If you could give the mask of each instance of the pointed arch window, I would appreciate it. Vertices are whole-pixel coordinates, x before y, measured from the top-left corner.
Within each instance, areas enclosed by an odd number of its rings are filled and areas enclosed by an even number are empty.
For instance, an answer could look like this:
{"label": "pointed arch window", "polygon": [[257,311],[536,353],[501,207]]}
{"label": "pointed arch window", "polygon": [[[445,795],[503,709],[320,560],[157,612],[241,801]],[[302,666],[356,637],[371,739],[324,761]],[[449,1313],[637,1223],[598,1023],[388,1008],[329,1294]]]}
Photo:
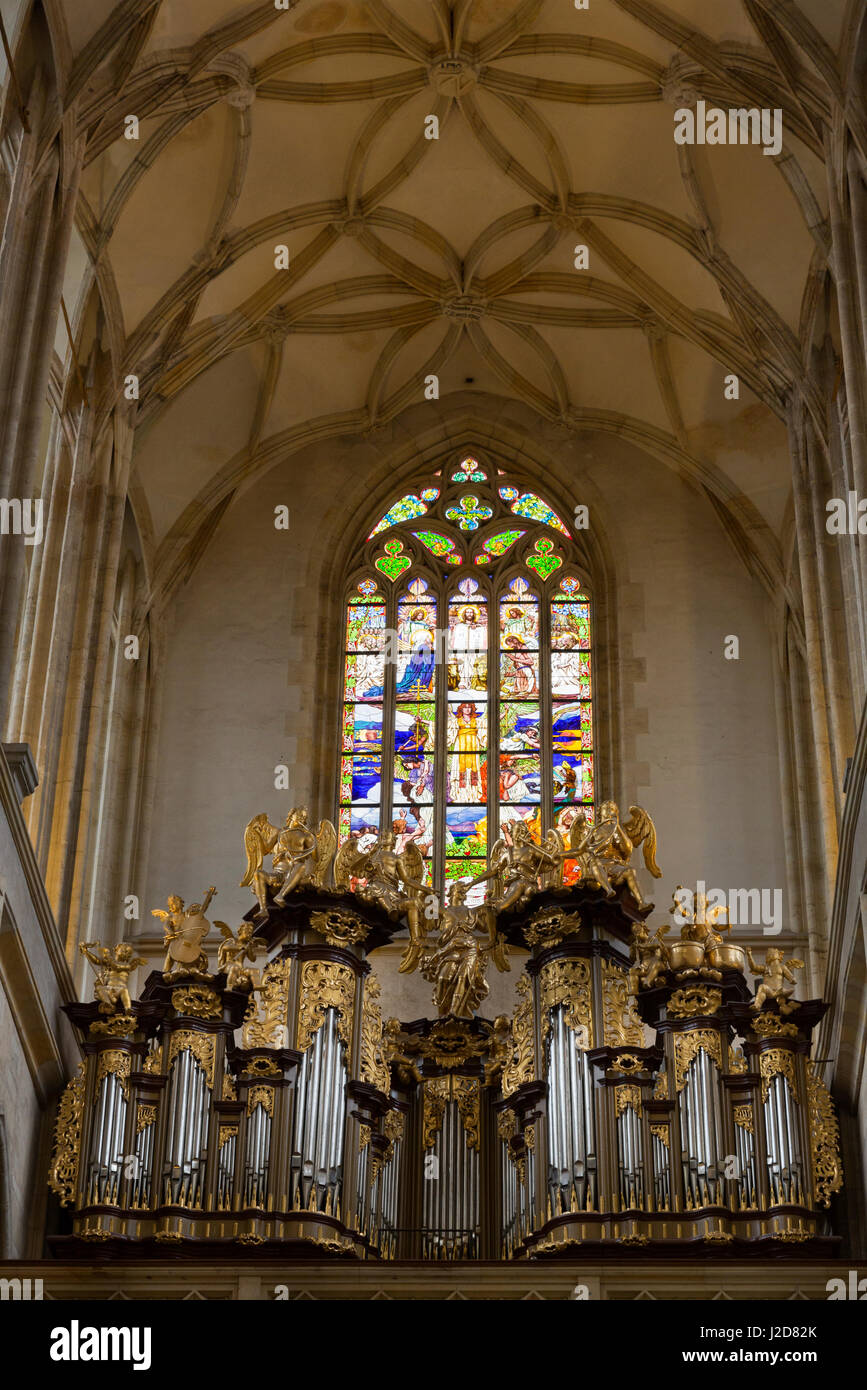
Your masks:
{"label": "pointed arch window", "polygon": [[[455,878],[470,881],[487,873],[492,845],[520,818],[538,842],[552,826],[566,835],[580,805],[592,821],[595,798],[591,590],[570,533],[555,510],[516,476],[465,454],[393,502],[369,534],[346,597],[342,745],[338,815],[341,839],[355,834],[363,841],[392,828],[400,848],[413,841],[424,856],[427,881],[438,894]],[[468,901],[481,901],[489,886],[481,882],[469,890]],[[566,879],[576,876],[577,866],[566,863]]]}

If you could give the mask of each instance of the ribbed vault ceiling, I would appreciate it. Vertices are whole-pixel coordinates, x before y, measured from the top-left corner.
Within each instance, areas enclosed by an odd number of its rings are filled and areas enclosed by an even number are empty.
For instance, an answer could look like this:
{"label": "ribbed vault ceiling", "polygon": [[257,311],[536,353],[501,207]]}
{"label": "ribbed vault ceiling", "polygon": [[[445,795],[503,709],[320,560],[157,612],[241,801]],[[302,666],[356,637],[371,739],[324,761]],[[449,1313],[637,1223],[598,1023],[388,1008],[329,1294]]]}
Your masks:
{"label": "ribbed vault ceiling", "polygon": [[[569,430],[591,427],[616,433],[682,469],[698,469],[705,485],[779,536],[790,481],[782,417],[786,391],[798,381],[811,399],[801,341],[829,244],[822,134],[832,92],[844,81],[845,5],[835,0],[696,0],[591,0],[587,11],[560,0],[299,0],[289,12],[226,0],[53,0],[47,7],[69,101],[76,96],[89,143],[78,230],[96,273],[114,363],[142,380],[134,466],[137,512],[157,554],[221,476],[226,486],[308,439],[377,429],[422,399],[422,377],[437,373],[442,397],[468,389],[518,399]],[[783,108],[783,153],[773,160],[756,148],[675,145],[673,110],[697,95],[716,105]],[[740,400],[724,400],[723,377],[733,371],[741,380]],[[122,139],[123,117],[141,117],[140,141]],[[590,269],[573,268],[573,247],[589,246]],[[289,247],[290,269],[274,269],[277,244]],[[440,119],[439,140],[423,138],[427,115]]]}

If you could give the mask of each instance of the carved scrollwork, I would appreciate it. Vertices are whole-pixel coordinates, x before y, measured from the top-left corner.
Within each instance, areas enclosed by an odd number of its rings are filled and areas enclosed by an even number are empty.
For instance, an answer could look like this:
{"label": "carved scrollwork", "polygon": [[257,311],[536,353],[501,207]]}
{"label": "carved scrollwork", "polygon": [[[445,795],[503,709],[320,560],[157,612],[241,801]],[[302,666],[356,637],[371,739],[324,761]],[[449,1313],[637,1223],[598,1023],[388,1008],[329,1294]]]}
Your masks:
{"label": "carved scrollwork", "polygon": [[334,962],[308,961],[303,964],[301,974],[301,996],[296,1047],[303,1052],[324,1022],[328,1008],[336,1009],[338,1033],[346,1048],[347,1058],[349,1062],[355,988],[355,975],[350,967]]}
{"label": "carved scrollwork", "polygon": [[436,1135],[441,1127],[446,1106],[451,1099],[456,1100],[466,1135],[467,1147],[479,1150],[480,1110],[480,1088],[477,1079],[464,1077],[437,1077],[426,1082],[424,1089],[423,1128],[423,1148],[427,1151],[434,1147]]}
{"label": "carved scrollwork", "polygon": [[795,1067],[795,1055],[790,1050],[782,1048],[771,1048],[763,1051],[760,1055],[759,1062],[760,1072],[762,1079],[762,1102],[767,1100],[770,1084],[775,1075],[782,1075],[788,1084],[795,1102],[799,1102],[798,1088]]}
{"label": "carved scrollwork", "polygon": [[379,982],[374,975],[370,975],[365,984],[361,1034],[361,1050],[359,1070],[360,1079],[372,1085],[387,1095],[390,1090],[390,1071],[385,1059],[383,1041],[383,1025],[381,1008],[378,1002],[381,991]]}
{"label": "carved scrollwork", "polygon": [[618,1117],[629,1107],[633,1109],[638,1116],[642,1116],[641,1092],[638,1086],[630,1084],[617,1086],[615,1092],[615,1113]]}
{"label": "carved scrollwork", "polygon": [[262,1105],[268,1115],[273,1117],[274,1105],[274,1088],[266,1085],[257,1085],[250,1088],[247,1098],[247,1115],[251,1114],[257,1105]]}
{"label": "carved scrollwork", "polygon": [[358,943],[366,938],[370,930],[369,924],[355,913],[339,909],[332,909],[312,913],[310,917],[310,925],[324,937],[329,945],[341,947]]}
{"label": "carved scrollwork", "polygon": [[526,943],[531,948],[536,945],[547,946],[557,944],[566,936],[579,932],[581,925],[581,916],[576,912],[568,913],[559,908],[546,908],[536,913],[524,928],[523,932]]}
{"label": "carved scrollwork", "polygon": [[83,1060],[79,1064],[77,1074],[70,1080],[61,1097],[55,1129],[55,1149],[49,1175],[50,1189],[58,1195],[61,1205],[68,1205],[74,1198],[77,1186],[85,1086],[86,1064]]}
{"label": "carved scrollwork", "polygon": [[110,1074],[116,1076],[122,1090],[124,1099],[128,1100],[128,1081],[131,1070],[131,1054],[123,1050],[103,1050],[98,1055],[96,1082],[96,1093],[98,1094],[101,1083],[104,1077]]}
{"label": "carved scrollwork", "polygon": [[219,1019],[222,1015],[222,1008],[219,996],[211,989],[201,984],[175,989],[172,994],[172,1004],[178,1013],[202,1019]]}
{"label": "carved scrollwork", "polygon": [[556,960],[545,965],[539,975],[543,1039],[544,1046],[550,1026],[550,1012],[560,1005],[565,1005],[564,1020],[567,1026],[578,1035],[580,1048],[587,1049],[592,1045],[592,1010],[589,966],[587,960]]}
{"label": "carved scrollwork", "polygon": [[214,1080],[216,1044],[215,1035],[208,1033],[202,1033],[190,1030],[179,1030],[171,1033],[167,1068],[170,1073],[175,1056],[182,1050],[190,1050],[205,1073],[208,1086],[213,1089]]}
{"label": "carved scrollwork", "polygon": [[623,1045],[642,1046],[644,1042],[644,1027],[635,1010],[634,1003],[630,996],[628,977],[613,961],[602,959],[603,1012],[604,1038],[606,1046],[619,1046]]}
{"label": "carved scrollwork", "polygon": [[672,994],[666,1010],[671,1017],[688,1018],[716,1015],[722,1003],[722,995],[720,990],[699,984],[682,987]]}
{"label": "carved scrollwork", "polygon": [[843,1182],[843,1173],[840,1149],[839,1128],[831,1096],[819,1076],[814,1064],[809,1063],[806,1077],[812,1165],[814,1181],[815,1200],[819,1206],[829,1207],[832,1194],[840,1190]]}
{"label": "carved scrollwork", "polygon": [[504,1065],[501,1076],[501,1089],[504,1097],[511,1095],[519,1086],[535,1078],[534,1013],[532,989],[529,978],[524,972],[517,982],[517,991],[521,1000],[516,1008],[512,1023],[512,1037],[514,1048],[512,1059]]}
{"label": "carved scrollwork", "polygon": [[251,996],[242,1030],[242,1047],[247,1048],[280,1046],[283,1042],[286,1023],[291,962],[290,957],[273,960],[263,969],[261,987]]}
{"label": "carved scrollwork", "polygon": [[722,1069],[721,1035],[713,1029],[703,1029],[675,1034],[674,1040],[675,1056],[675,1087],[678,1094],[685,1085],[687,1073],[692,1062],[700,1050],[706,1051],[714,1061],[718,1068]]}

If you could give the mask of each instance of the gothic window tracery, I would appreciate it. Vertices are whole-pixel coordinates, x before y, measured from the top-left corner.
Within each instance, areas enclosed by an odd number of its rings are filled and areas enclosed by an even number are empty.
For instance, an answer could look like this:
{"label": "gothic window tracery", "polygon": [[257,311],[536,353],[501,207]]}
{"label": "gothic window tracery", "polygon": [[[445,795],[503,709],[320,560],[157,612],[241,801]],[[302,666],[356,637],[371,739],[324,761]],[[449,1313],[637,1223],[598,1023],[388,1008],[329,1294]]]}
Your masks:
{"label": "gothic window tracery", "polygon": [[[554,825],[566,836],[579,806],[592,821],[595,796],[591,594],[569,530],[557,512],[518,477],[473,456],[461,455],[434,477],[424,478],[391,505],[371,531],[349,585],[345,613],[343,716],[338,816],[341,841],[351,834],[367,839],[392,828],[399,848],[414,842],[424,857],[427,883],[439,894],[453,878],[470,880],[487,873],[492,847],[520,818],[538,841]],[[480,901],[490,886],[482,882],[470,889],[468,901]],[[576,869],[567,862],[567,882]]]}

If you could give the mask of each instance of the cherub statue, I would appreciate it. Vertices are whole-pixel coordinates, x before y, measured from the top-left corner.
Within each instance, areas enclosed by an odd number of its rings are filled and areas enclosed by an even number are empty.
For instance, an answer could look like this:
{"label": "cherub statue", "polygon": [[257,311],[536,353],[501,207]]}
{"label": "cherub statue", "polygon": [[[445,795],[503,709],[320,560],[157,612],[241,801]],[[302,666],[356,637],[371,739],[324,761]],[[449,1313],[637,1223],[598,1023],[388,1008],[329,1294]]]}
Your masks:
{"label": "cherub statue", "polygon": [[203,904],[193,904],[184,911],[184,900],[177,895],[169,895],[166,909],[152,909],[150,914],[164,921],[164,943],[167,949],[163,967],[164,978],[169,979],[178,974],[206,974],[208,970],[208,958],[201,946],[210,929],[210,923],[204,915],[216,892],[215,886],[207,890]]}
{"label": "cherub statue", "polygon": [[493,1029],[489,1056],[484,1065],[484,1079],[485,1085],[491,1084],[500,1073],[505,1065],[511,1060],[514,1050],[510,1018],[505,1015],[498,1015],[493,1022]]}
{"label": "cherub statue", "polygon": [[583,849],[592,859],[604,861],[607,877],[614,886],[624,882],[637,907],[653,906],[645,903],[635,872],[629,865],[634,850],[642,843],[645,866],[656,879],[662,876],[655,859],[657,839],[654,824],[648,813],[638,806],[630,806],[630,820],[621,825],[618,805],[611,800],[602,803],[598,820],[591,828],[583,843]]}
{"label": "cherub statue", "polygon": [[473,882],[482,882],[489,878],[503,884],[503,893],[495,902],[499,910],[522,904],[540,887],[540,878],[547,877],[558,863],[561,851],[536,845],[529,828],[522,820],[509,823],[508,838],[502,837],[495,842],[491,854],[492,870],[487,874],[479,876]]}
{"label": "cherub statue", "polygon": [[670,968],[670,958],[667,943],[662,939],[668,930],[669,923],[662,923],[652,935],[645,922],[635,922],[632,927],[631,948],[633,967],[630,973],[630,990],[634,995],[640,987],[649,989],[660,976]]}
{"label": "cherub statue", "polygon": [[225,973],[227,991],[238,990],[251,991],[254,987],[253,972],[245,967],[244,961],[255,962],[259,949],[267,946],[263,938],[253,937],[254,925],[249,922],[244,922],[239,926],[236,936],[225,923],[217,921],[216,924],[223,938],[218,950],[218,970]]}
{"label": "cherub statue", "polygon": [[[561,860],[572,860],[577,861],[582,886],[602,888],[610,898],[614,893],[606,866],[602,858],[590,850],[590,841],[594,831],[594,826],[588,823],[584,806],[578,806],[570,826],[569,845],[565,846],[559,831],[549,832],[549,837],[556,836],[559,840],[559,856]],[[563,869],[561,864],[560,877],[561,882]]]}
{"label": "cherub statue", "polygon": [[[471,1018],[490,991],[486,977],[488,964],[491,959],[500,971],[509,971],[508,949],[504,938],[497,935],[494,909],[489,902],[473,909],[466,905],[467,884],[460,879],[451,881],[448,905],[444,907],[437,922],[438,938],[433,945],[425,946],[421,968],[422,976],[434,985],[434,1000],[440,1017],[451,1015],[461,1018]],[[477,934],[480,929],[485,933],[481,940]]]}
{"label": "cherub statue", "polygon": [[383,1031],[383,1044],[384,1054],[387,1062],[395,1065],[398,1078],[406,1085],[411,1080],[422,1083],[423,1077],[419,1064],[418,1056],[407,1050],[408,1038],[403,1032],[400,1022],[396,1017],[390,1017],[385,1023]]}
{"label": "cherub statue", "polygon": [[358,851],[356,837],[349,838],[339,849],[335,861],[335,886],[348,887],[350,877],[364,879],[364,885],[356,889],[356,895],[363,900],[377,903],[391,915],[405,914],[410,938],[399,967],[400,974],[412,971],[417,964],[423,950],[425,934],[422,922],[425,900],[430,894],[424,882],[424,860],[416,844],[408,842],[402,852],[397,851],[395,832],[391,830],[383,832],[367,851]]}
{"label": "cherub statue", "polygon": [[[291,808],[282,828],[272,825],[265,812],[255,816],[245,828],[244,841],[247,858],[247,869],[240,886],[252,886],[260,908],[257,921],[267,920],[267,891],[269,887],[278,890],[273,900],[275,905],[281,906],[289,894],[305,882],[323,887],[337,843],[336,831],[330,821],[321,820],[316,834],[307,826],[308,807]],[[268,872],[263,868],[264,860],[270,853],[272,857],[272,870]]]}
{"label": "cherub statue", "polygon": [[799,958],[784,959],[784,953],[779,947],[769,947],[766,952],[764,966],[758,967],[748,946],[746,952],[750,968],[762,981],[751,1006],[752,1010],[758,1012],[768,1000],[776,1003],[781,1014],[792,1013],[798,1004],[791,1000],[796,981],[793,971],[804,968],[804,962]]}
{"label": "cherub statue", "polygon": [[88,943],[80,943],[79,951],[95,967],[94,998],[99,1001],[99,1014],[111,1014],[117,1012],[119,1006],[127,1015],[132,1011],[128,984],[130,975],[134,969],[147,963],[144,958],[133,955],[133,946],[122,941],[112,949],[95,942],[93,951]]}

